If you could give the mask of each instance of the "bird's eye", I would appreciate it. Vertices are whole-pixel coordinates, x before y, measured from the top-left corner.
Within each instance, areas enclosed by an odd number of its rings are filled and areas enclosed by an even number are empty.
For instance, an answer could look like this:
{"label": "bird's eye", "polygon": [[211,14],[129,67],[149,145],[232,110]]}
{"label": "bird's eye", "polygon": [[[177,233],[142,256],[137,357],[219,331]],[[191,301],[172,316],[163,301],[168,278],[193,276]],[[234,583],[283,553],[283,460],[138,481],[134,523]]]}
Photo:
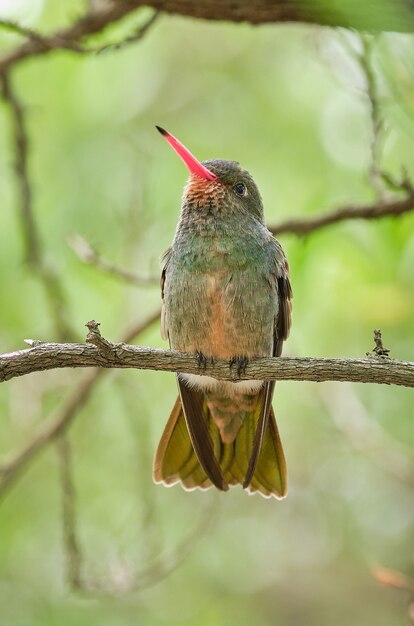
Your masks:
{"label": "bird's eye", "polygon": [[237,195],[242,196],[246,196],[247,194],[247,189],[245,184],[241,182],[239,182],[233,186],[233,190],[235,191]]}

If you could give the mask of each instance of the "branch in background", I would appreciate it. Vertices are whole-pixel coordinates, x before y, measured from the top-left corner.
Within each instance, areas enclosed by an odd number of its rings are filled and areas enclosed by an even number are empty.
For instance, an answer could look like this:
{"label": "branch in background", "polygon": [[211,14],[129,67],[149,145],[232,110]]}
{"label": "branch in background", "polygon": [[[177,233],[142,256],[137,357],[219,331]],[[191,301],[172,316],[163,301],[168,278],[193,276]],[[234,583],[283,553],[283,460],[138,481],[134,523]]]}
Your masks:
{"label": "branch in background", "polygon": [[28,140],[25,126],[24,109],[13,90],[8,74],[1,75],[3,97],[9,106],[12,118],[14,134],[16,178],[20,196],[20,222],[23,234],[23,244],[25,252],[25,259],[29,267],[39,279],[43,286],[46,294],[57,337],[62,341],[74,339],[74,334],[65,317],[66,300],[62,286],[59,279],[54,270],[46,264],[33,209],[33,199],[28,170]]}
{"label": "branch in background", "polygon": [[371,418],[352,385],[345,384],[335,389],[335,394],[331,385],[324,386],[319,389],[319,395],[325,408],[331,417],[336,427],[344,433],[355,449],[369,458],[380,468],[398,480],[414,489],[414,458],[410,448],[392,437],[379,423]]}
{"label": "branch in background", "polygon": [[410,32],[414,31],[414,8],[412,3],[402,0],[394,0],[390,3],[379,0],[366,0],[362,3],[354,3],[348,8],[347,4],[316,0],[234,0],[230,2],[218,2],[214,0],[147,0],[146,4],[167,13],[174,13],[191,17],[212,20],[225,20],[235,22],[248,22],[252,24],[298,22],[338,27],[351,28],[364,31],[389,31]]}
{"label": "branch in background", "polygon": [[[75,52],[82,52],[81,46],[74,41],[65,40],[60,38],[58,34],[50,36],[46,36],[20,24],[11,20],[0,19],[0,27],[10,32],[27,38],[35,47],[45,52],[58,49],[66,49]],[[9,64],[7,60],[14,55],[26,45],[24,43],[21,47],[16,48],[0,60],[0,74],[6,74],[13,64]]]}
{"label": "branch in background", "polygon": [[379,198],[383,200],[385,194],[384,181],[381,168],[381,161],[382,147],[384,136],[384,121],[381,114],[378,91],[378,87],[372,59],[373,55],[373,42],[372,38],[365,34],[359,35],[362,48],[362,53],[356,56],[360,67],[364,75],[366,84],[366,93],[370,107],[371,131],[371,140],[370,144],[371,158],[371,164],[369,172],[369,177],[371,185],[377,192]]}
{"label": "branch in background", "polygon": [[[382,0],[366,0],[362,3],[354,3],[351,10],[344,6],[318,0],[239,0],[220,3],[214,0],[129,0],[124,2],[111,3],[99,9],[92,9],[70,26],[46,37],[24,28],[15,25],[14,31],[28,37],[28,41],[4,56],[0,63],[0,74],[24,58],[47,54],[54,49],[65,49],[81,53],[85,52],[81,44],[82,40],[91,35],[101,32],[109,25],[117,22],[141,7],[150,6],[158,11],[201,19],[224,20],[235,22],[248,22],[252,24],[271,23],[298,22],[356,29],[363,31],[387,31],[414,32],[414,6],[403,0],[393,1],[391,10]],[[11,23],[3,20],[3,25],[12,28]],[[133,35],[128,40],[134,41],[137,37]],[[119,47],[123,45],[120,41],[115,47]]]}
{"label": "branch in background", "polygon": [[[105,29],[109,24],[122,18],[139,6],[140,1],[90,12],[74,24],[48,40],[47,46],[41,35],[9,22],[8,26],[26,34],[31,39],[0,61],[0,75],[3,81],[3,94],[10,105],[15,119],[16,139],[16,167],[20,182],[22,201],[22,209],[25,213],[24,226],[26,230],[26,240],[34,249],[28,248],[29,259],[40,259],[37,253],[38,239],[34,223],[30,216],[31,196],[27,173],[27,140],[24,128],[23,109],[11,90],[9,80],[5,72],[17,61],[28,56],[41,54],[57,48],[68,47],[68,42],[75,42]],[[414,209],[414,190],[411,184],[406,180],[397,187],[409,193],[405,199],[383,201],[367,206],[348,206],[321,216],[288,220],[268,227],[274,234],[289,233],[303,235],[338,222],[353,219],[374,219],[387,216],[397,216]],[[379,178],[389,180],[389,178],[379,172],[380,133],[382,126],[377,96],[375,77],[370,64],[371,49],[367,39],[363,39],[365,51],[358,59],[365,74],[367,83],[367,93],[371,106],[371,116],[373,127],[373,136],[371,144],[372,160],[371,177],[377,181],[376,188],[380,183]],[[96,259],[95,263],[104,271],[115,274],[127,281],[137,284],[150,284],[152,279],[142,278],[108,263],[95,255]],[[47,275],[46,285],[49,298],[55,301],[55,318],[62,317],[61,307],[57,307],[55,295],[59,291],[60,286],[53,272],[39,263],[37,268]],[[158,17],[157,11],[133,35],[115,44],[110,44],[94,49],[98,52],[112,47],[117,49],[126,43],[139,40]],[[70,335],[66,323],[62,318],[60,324],[64,330],[67,339]],[[89,52],[78,46],[76,52]]]}
{"label": "branch in background", "polygon": [[121,280],[127,283],[142,287],[143,286],[150,286],[154,285],[159,286],[160,282],[159,278],[140,276],[123,268],[114,265],[101,256],[82,236],[76,234],[69,238],[69,245],[81,261],[89,265],[95,266],[103,272]]}
{"label": "branch in background", "polygon": [[[60,409],[56,418],[50,423],[45,424],[28,444],[11,458],[0,465],[0,492],[4,491],[28,465],[38,453],[68,429],[79,410],[85,405],[98,381],[105,373],[105,369],[95,369],[87,372],[72,394]],[[126,342],[130,342],[146,330],[156,321],[160,320],[160,310],[156,312],[143,321],[138,323],[126,333],[123,339]]]}
{"label": "branch in background", "polygon": [[[340,41],[349,57],[353,58],[362,74],[365,85],[364,95],[368,103],[371,129],[370,148],[370,162],[368,174],[369,182],[380,200],[385,200],[386,194],[385,178],[382,173],[381,164],[382,151],[384,140],[384,120],[381,111],[378,84],[373,62],[375,38],[365,33],[351,33],[339,30],[337,34]],[[356,40],[359,45],[359,50],[355,44]]]}
{"label": "branch in background", "polygon": [[111,581],[105,583],[94,580],[85,580],[82,586],[82,592],[104,595],[113,595],[136,593],[154,586],[163,580],[177,569],[186,561],[197,545],[207,534],[212,528],[216,522],[219,509],[218,493],[212,492],[210,502],[202,509],[197,522],[189,533],[185,535],[175,548],[169,550],[167,554],[157,557],[147,566],[135,575],[131,575],[129,580],[120,587],[119,582]]}
{"label": "branch in background", "polygon": [[174,549],[169,551],[167,555],[154,560],[154,562],[140,572],[128,591],[132,592],[136,592],[153,586],[165,578],[183,564],[193,551],[195,547],[208,533],[216,523],[219,510],[219,501],[218,494],[213,491],[210,503],[203,507],[198,520],[193,529],[178,544]]}
{"label": "branch in background", "polygon": [[[383,172],[381,168],[381,156],[384,126],[378,94],[378,87],[372,61],[373,51],[373,39],[365,34],[358,36],[363,52],[356,52],[345,36],[341,36],[341,40],[347,51],[357,62],[364,76],[366,87],[366,94],[370,108],[371,130],[371,140],[370,144],[371,158],[369,173],[369,179],[372,186],[377,193],[379,200],[372,205],[360,206],[346,206],[325,214],[302,218],[294,218],[269,226],[269,230],[274,234],[288,233],[302,235],[306,235],[316,230],[344,221],[354,219],[376,219],[389,216],[398,216],[414,210],[414,188],[407,175],[403,172],[403,178],[399,181],[394,180],[389,174]],[[398,193],[404,192],[405,197],[400,199],[386,197],[386,188]]]}
{"label": "branch in background", "polygon": [[[55,49],[63,49],[78,53],[89,52],[82,45],[82,41],[87,37],[104,31],[108,26],[117,22],[143,6],[152,6],[155,11],[183,15],[199,19],[224,20],[235,22],[248,22],[252,24],[269,23],[299,22],[349,28],[365,31],[387,31],[414,32],[414,6],[402,1],[393,3],[393,10],[388,11],[381,0],[367,0],[363,3],[353,5],[352,11],[338,8],[331,3],[306,0],[237,0],[219,3],[215,0],[130,0],[106,5],[100,9],[93,9],[86,13],[73,24],[49,36],[44,36],[6,20],[2,20],[2,26],[28,37],[28,41],[6,54],[0,61],[0,74],[4,74],[13,66],[25,58],[44,55]],[[140,39],[142,35],[138,31],[126,39],[112,45],[117,48]],[[154,14],[149,20],[149,24],[143,26],[144,32],[156,19]],[[101,50],[108,48],[104,45]]]}
{"label": "branch in background", "polygon": [[12,33],[18,35],[28,38],[30,40],[38,42],[44,42],[44,37],[38,33],[31,29],[20,24],[14,20],[0,19],[0,29],[2,29]]}
{"label": "branch in background", "polygon": [[38,265],[40,257],[39,244],[39,238],[32,210],[32,195],[28,172],[28,141],[25,127],[24,114],[24,110],[13,90],[8,75],[1,76],[3,97],[9,106],[11,115],[13,128],[15,149],[15,168],[20,198],[20,223],[22,228],[25,252],[25,259],[28,264],[34,267]]}
{"label": "branch in background", "polygon": [[73,589],[79,589],[82,587],[81,576],[81,567],[82,557],[77,532],[75,497],[75,493],[72,475],[72,461],[70,444],[66,434],[61,434],[56,442],[56,446],[58,453],[62,498],[63,541],[65,548],[67,565],[66,569],[68,582],[69,586]]}
{"label": "branch in background", "polygon": [[325,214],[304,218],[295,218],[288,220],[269,226],[269,230],[274,234],[287,233],[301,235],[307,235],[312,232],[343,221],[355,219],[366,219],[368,220],[386,217],[396,217],[414,210],[414,188],[406,180],[402,185],[406,187],[409,184],[410,189],[406,198],[380,201],[371,205],[361,206],[350,205]]}
{"label": "branch in background", "polygon": [[241,375],[224,360],[209,361],[201,371],[199,361],[196,356],[176,351],[134,346],[123,343],[113,343],[105,339],[100,335],[97,322],[88,322],[89,331],[86,344],[67,343],[50,343],[33,340],[26,340],[32,348],[0,355],[0,382],[38,371],[60,368],[95,367],[110,368],[134,368],[208,375],[218,379],[234,381],[257,379],[262,380],[294,380],[319,382],[328,381],[343,381],[398,385],[410,387],[414,387],[414,363],[385,358],[349,359],[268,357],[251,359]]}
{"label": "branch in background", "polygon": [[125,38],[113,43],[106,44],[102,46],[94,48],[89,48],[85,49],[85,53],[97,53],[95,54],[105,53],[111,51],[117,51],[131,44],[133,44],[141,40],[147,32],[159,18],[161,14],[159,11],[155,11],[146,22],[135,30],[133,33]]}
{"label": "branch in background", "polygon": [[113,388],[122,405],[120,414],[128,429],[127,437],[133,447],[131,456],[133,460],[132,474],[134,478],[134,493],[139,494],[139,514],[138,519],[132,521],[141,547],[143,561],[151,563],[165,551],[165,536],[160,530],[160,514],[158,507],[157,489],[148,489],[148,468],[152,466],[153,456],[153,450],[152,431],[154,424],[151,413],[140,397],[139,410],[140,419],[137,421],[137,399],[143,386],[137,379],[137,376],[118,376],[113,379],[114,384]]}
{"label": "branch in background", "polygon": [[157,12],[150,17],[147,21],[130,36],[121,41],[96,48],[89,49],[83,46],[82,42],[84,38],[103,32],[108,26],[117,22],[141,6],[148,4],[142,1],[128,1],[120,3],[116,3],[99,10],[93,10],[83,16],[67,28],[58,31],[50,36],[44,36],[27,30],[23,27],[18,27],[21,33],[27,36],[29,40],[3,56],[0,60],[0,75],[4,75],[17,63],[26,58],[43,55],[55,50],[68,50],[80,54],[96,53],[112,47],[118,49],[127,44],[135,42],[142,38],[149,28],[156,20],[158,16]]}

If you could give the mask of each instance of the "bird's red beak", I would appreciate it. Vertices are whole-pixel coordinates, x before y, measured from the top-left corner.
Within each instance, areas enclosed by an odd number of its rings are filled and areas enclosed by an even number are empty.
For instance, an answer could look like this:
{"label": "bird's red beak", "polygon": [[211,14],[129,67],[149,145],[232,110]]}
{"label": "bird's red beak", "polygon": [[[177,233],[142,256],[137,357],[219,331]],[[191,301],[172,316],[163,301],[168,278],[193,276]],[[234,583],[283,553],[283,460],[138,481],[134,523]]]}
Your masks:
{"label": "bird's red beak", "polygon": [[162,128],[156,125],[157,129],[164,137],[171,146],[184,162],[187,166],[190,172],[208,180],[216,180],[217,176],[209,170],[197,160],[185,146],[172,135]]}

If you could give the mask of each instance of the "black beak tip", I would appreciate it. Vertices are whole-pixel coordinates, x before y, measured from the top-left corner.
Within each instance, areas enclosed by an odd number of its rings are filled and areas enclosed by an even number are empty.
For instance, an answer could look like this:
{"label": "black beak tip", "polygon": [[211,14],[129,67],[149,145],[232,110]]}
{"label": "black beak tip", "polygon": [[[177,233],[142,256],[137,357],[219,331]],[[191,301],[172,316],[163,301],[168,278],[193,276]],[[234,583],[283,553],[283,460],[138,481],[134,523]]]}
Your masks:
{"label": "black beak tip", "polygon": [[168,134],[166,130],[161,127],[157,125],[155,126],[158,131],[164,136]]}

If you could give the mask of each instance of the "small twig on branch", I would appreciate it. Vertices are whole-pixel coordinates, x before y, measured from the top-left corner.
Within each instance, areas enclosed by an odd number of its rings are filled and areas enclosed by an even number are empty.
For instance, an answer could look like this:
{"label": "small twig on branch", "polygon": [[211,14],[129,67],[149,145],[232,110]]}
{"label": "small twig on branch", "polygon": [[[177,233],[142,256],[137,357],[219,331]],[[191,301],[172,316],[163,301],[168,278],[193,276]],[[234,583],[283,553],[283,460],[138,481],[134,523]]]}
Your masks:
{"label": "small twig on branch", "polygon": [[283,233],[287,233],[301,235],[307,235],[312,232],[343,221],[355,219],[366,219],[368,220],[386,217],[396,217],[414,210],[414,189],[410,184],[410,191],[407,197],[400,199],[394,199],[375,203],[371,205],[361,206],[350,205],[328,213],[305,218],[295,218],[288,220],[269,226],[269,230],[275,235]]}
{"label": "small twig on branch", "polygon": [[[12,20],[8,20],[0,19],[0,27],[18,35],[23,36],[42,48],[44,52],[60,49],[68,50],[76,53],[89,54],[97,54],[114,50],[118,50],[126,46],[140,41],[152,25],[153,25],[160,15],[160,11],[154,11],[150,17],[129,36],[116,42],[94,47],[85,47],[76,41],[65,36],[63,32],[50,36],[46,36],[39,33]],[[90,33],[85,33],[85,37]],[[40,49],[37,53],[41,53]]]}
{"label": "small twig on branch", "polygon": [[[104,340],[104,349],[98,342],[95,334],[100,332],[94,321],[94,345],[70,343],[42,343],[31,348],[0,355],[0,382],[31,373],[48,369],[86,367],[121,368],[131,368],[200,374],[199,361],[196,356],[175,351],[134,346],[123,343],[114,343]],[[326,381],[344,381],[398,385],[410,387],[414,387],[414,363],[395,360],[309,358],[266,357],[251,359],[242,377],[229,366],[229,361],[221,360],[206,364],[203,374],[219,379],[233,381],[256,379],[263,380],[295,380],[321,382]]]}
{"label": "small twig on branch", "polygon": [[106,53],[110,51],[117,51],[125,47],[141,40],[147,32],[154,24],[157,21],[161,14],[159,11],[155,11],[144,24],[140,25],[133,33],[125,38],[113,43],[111,43],[95,48],[89,48],[85,49],[85,52],[90,53],[95,53],[97,54]]}
{"label": "small twig on branch", "polygon": [[48,42],[46,38],[32,29],[22,25],[17,22],[13,20],[0,19],[0,28],[8,31],[17,35],[19,35],[46,46],[48,46]]}
{"label": "small twig on branch", "polygon": [[102,271],[114,277],[122,280],[127,283],[142,287],[143,286],[159,285],[160,281],[159,278],[141,276],[120,267],[114,265],[101,256],[84,238],[79,235],[74,235],[69,238],[69,244],[77,256],[85,263],[96,267]]}
{"label": "small twig on branch", "polygon": [[85,326],[88,328],[88,332],[86,336],[86,342],[95,345],[99,350],[109,355],[112,351],[114,345],[103,337],[102,336],[99,329],[100,323],[94,320],[87,322]]}
{"label": "small twig on branch", "polygon": [[384,357],[389,357],[390,350],[383,347],[382,334],[380,329],[376,329],[375,331],[374,329],[374,338],[375,346],[373,350],[373,351],[377,356]]}

